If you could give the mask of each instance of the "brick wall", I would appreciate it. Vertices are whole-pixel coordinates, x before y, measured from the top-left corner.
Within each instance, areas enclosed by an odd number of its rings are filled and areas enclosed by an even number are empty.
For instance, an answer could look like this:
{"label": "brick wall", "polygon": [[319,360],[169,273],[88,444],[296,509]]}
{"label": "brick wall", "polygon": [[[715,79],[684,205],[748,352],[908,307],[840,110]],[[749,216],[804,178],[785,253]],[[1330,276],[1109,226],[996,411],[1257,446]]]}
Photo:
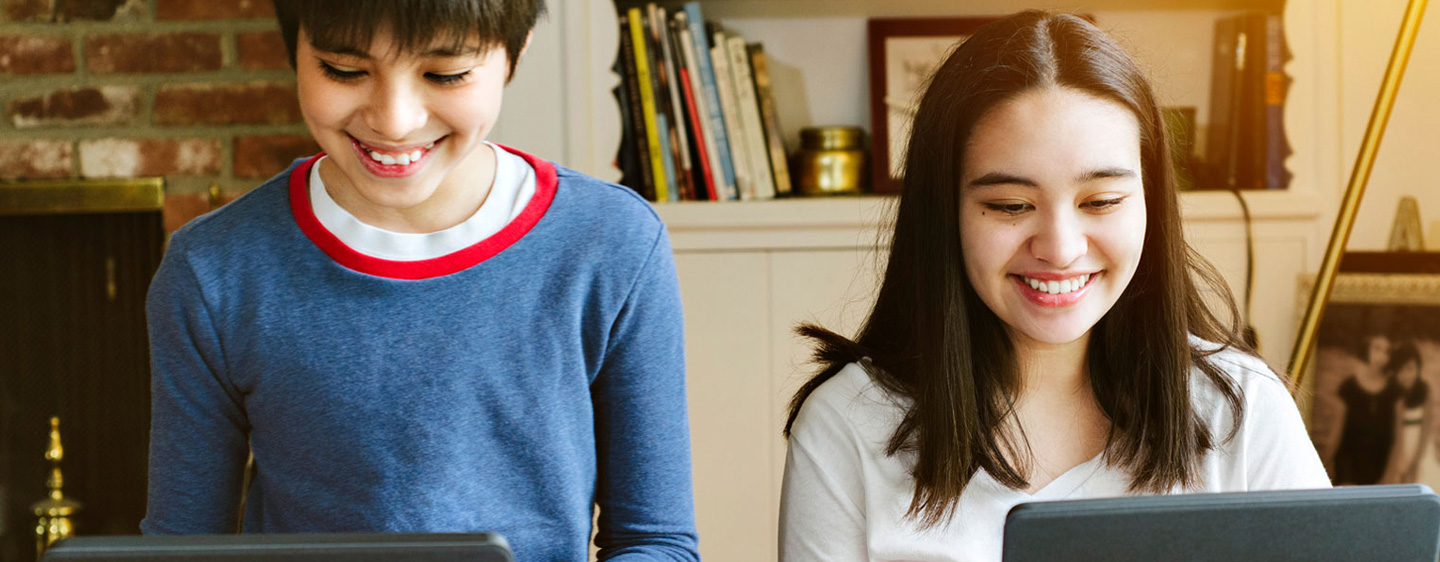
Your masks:
{"label": "brick wall", "polygon": [[167,226],[173,228],[209,205],[207,195],[213,185],[228,200],[283,169],[293,158],[318,151],[305,128],[296,103],[293,71],[289,67],[269,0],[0,0],[0,180],[164,176],[167,181]]}

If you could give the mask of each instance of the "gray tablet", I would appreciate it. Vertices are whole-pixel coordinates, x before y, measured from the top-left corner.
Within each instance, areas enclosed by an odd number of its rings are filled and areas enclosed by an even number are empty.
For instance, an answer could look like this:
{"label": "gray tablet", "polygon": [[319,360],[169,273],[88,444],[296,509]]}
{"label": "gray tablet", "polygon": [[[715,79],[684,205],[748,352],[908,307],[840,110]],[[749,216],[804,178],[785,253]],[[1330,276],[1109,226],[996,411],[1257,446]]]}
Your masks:
{"label": "gray tablet", "polygon": [[1017,504],[1008,514],[1003,539],[1003,562],[1147,560],[1156,562],[1183,561],[1190,562],[1247,560],[1327,562],[1433,562],[1440,558],[1440,500],[1427,486],[1417,485],[1351,487],[1319,490],[1153,496]]}
{"label": "gray tablet", "polygon": [[514,562],[506,540],[498,534],[480,533],[476,534],[256,534],[242,535],[79,537],[60,541],[47,550],[40,562],[88,561],[93,562],[174,562],[195,560],[235,562],[394,562],[398,560],[424,562]]}

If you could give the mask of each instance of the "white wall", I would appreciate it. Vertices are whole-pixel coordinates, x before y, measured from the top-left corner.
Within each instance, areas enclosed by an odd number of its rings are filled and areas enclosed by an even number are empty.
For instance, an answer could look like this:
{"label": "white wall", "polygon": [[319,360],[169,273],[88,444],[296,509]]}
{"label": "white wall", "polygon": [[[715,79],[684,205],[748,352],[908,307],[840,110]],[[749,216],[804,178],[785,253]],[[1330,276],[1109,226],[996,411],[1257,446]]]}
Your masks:
{"label": "white wall", "polygon": [[[1381,146],[1348,246],[1350,250],[1385,250],[1399,198],[1406,195],[1417,197],[1429,249],[1440,250],[1440,14],[1432,7],[1422,25]],[[1339,1],[1339,50],[1341,152],[1337,168],[1342,191],[1353,165],[1405,10],[1405,0],[1374,0],[1363,2]]]}

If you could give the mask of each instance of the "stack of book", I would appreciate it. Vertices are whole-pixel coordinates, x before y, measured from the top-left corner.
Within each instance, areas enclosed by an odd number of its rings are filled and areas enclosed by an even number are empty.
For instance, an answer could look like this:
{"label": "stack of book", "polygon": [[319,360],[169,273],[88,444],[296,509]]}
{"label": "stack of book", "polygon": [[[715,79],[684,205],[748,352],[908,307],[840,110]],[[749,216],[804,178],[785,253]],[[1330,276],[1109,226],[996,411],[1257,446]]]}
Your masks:
{"label": "stack of book", "polygon": [[621,182],[652,201],[725,200],[762,200],[790,194],[790,177],[763,47],[703,19],[698,1],[671,12],[652,3],[623,10],[619,17],[621,50],[615,69],[623,78],[615,93],[622,111],[623,135],[617,162],[623,174]]}
{"label": "stack of book", "polygon": [[1206,164],[1198,187],[1222,189],[1286,189],[1292,176],[1285,166],[1285,159],[1292,153],[1284,129],[1284,102],[1288,82],[1283,66],[1290,56],[1285,44],[1281,17],[1277,14],[1251,12],[1219,19],[1216,25],[1209,128],[1206,146]]}

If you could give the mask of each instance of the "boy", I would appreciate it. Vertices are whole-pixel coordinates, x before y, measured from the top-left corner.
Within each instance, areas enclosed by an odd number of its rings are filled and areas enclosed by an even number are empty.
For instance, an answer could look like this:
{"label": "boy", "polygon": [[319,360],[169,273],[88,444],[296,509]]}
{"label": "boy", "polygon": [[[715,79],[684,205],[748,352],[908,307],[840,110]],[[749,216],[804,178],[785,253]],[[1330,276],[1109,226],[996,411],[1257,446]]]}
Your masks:
{"label": "boy", "polygon": [[697,560],[691,489],[679,295],[666,231],[651,208],[634,193],[484,140],[497,118],[503,90],[543,8],[543,0],[276,0],[276,12],[292,58],[302,113],[323,154],[305,159],[240,199],[176,232],[150,290],[148,309],[154,377],[147,534],[234,532],[247,452],[258,468],[244,501],[243,527],[246,532],[500,532],[522,560],[585,560],[594,507],[599,506],[598,557],[615,560]]}

